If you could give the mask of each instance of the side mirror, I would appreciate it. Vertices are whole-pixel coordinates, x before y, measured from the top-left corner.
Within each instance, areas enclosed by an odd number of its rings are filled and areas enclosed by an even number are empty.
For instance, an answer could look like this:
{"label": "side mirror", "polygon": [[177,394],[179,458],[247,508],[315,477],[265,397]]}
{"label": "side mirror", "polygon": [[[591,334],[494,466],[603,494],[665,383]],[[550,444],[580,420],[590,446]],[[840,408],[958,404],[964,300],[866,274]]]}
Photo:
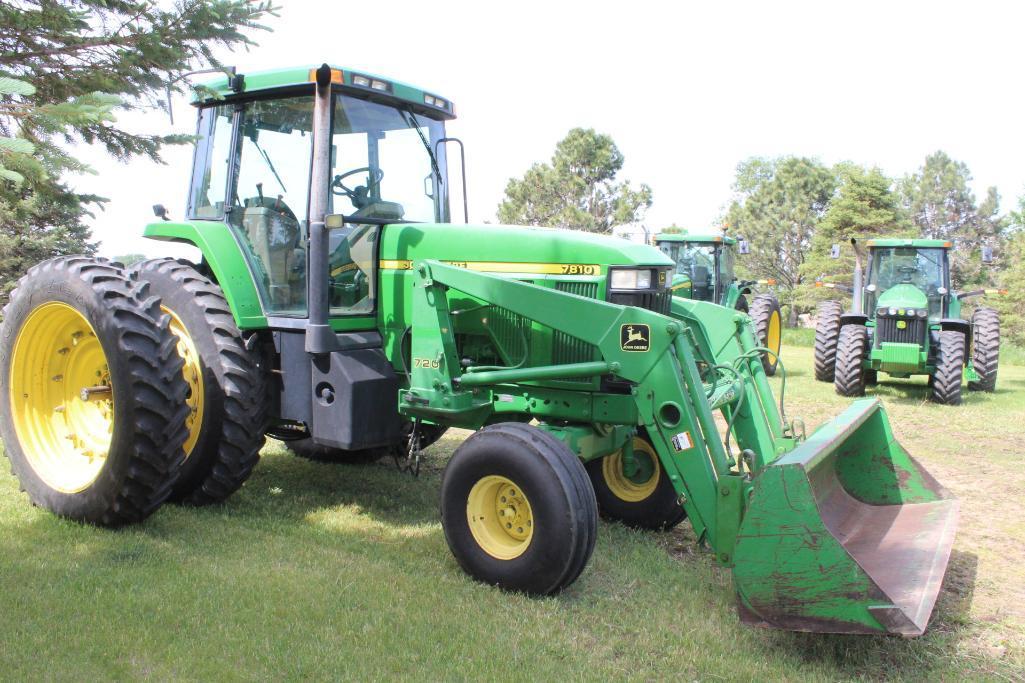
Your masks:
{"label": "side mirror", "polygon": [[750,246],[748,242],[742,237],[738,236],[737,241],[738,253],[741,255],[746,255],[750,253]]}
{"label": "side mirror", "polygon": [[840,244],[833,244],[831,248],[830,258],[835,259],[840,259]]}
{"label": "side mirror", "polygon": [[982,246],[981,249],[981,255],[982,263],[986,265],[990,265],[994,262],[994,257],[993,248],[989,246]]}
{"label": "side mirror", "polygon": [[152,208],[155,216],[165,221],[170,221],[168,210],[161,204],[155,204]]}

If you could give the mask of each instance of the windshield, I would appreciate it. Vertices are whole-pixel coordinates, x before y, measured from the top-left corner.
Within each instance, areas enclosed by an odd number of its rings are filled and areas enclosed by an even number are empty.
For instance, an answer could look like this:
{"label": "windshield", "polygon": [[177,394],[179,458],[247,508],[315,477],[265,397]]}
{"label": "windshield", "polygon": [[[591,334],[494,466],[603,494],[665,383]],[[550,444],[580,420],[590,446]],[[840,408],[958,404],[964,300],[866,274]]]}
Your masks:
{"label": "windshield", "polygon": [[869,305],[874,305],[875,298],[896,285],[905,284],[911,285],[921,290],[928,297],[930,314],[937,315],[941,313],[943,296],[938,290],[947,286],[945,279],[945,254],[942,248],[893,247],[891,248],[873,248],[868,283],[875,286]]}
{"label": "windshield", "polygon": [[692,289],[692,295],[695,299],[711,301],[715,299],[716,246],[712,245],[666,241],[658,243],[660,250],[671,258],[675,263],[675,274],[684,276],[690,280]]}
{"label": "windshield", "polygon": [[445,134],[443,122],[416,115],[409,109],[354,98],[346,95],[337,95],[335,99],[332,141],[332,175],[330,213],[340,213],[348,217],[421,222],[447,221],[445,160],[443,147],[435,151]]}

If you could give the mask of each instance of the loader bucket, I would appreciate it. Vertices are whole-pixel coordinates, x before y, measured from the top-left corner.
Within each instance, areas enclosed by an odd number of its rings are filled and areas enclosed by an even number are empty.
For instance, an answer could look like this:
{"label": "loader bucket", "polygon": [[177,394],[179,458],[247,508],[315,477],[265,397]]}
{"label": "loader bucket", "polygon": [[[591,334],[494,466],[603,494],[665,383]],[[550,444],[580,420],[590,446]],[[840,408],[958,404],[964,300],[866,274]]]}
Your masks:
{"label": "loader bucket", "polygon": [[856,401],[844,413],[823,426],[791,452],[780,457],[760,473],[739,530],[734,551],[734,579],[742,619],[748,623],[791,630],[836,633],[888,633],[914,637],[924,632],[941,586],[957,526],[958,502],[894,440],[886,414],[876,398]]}

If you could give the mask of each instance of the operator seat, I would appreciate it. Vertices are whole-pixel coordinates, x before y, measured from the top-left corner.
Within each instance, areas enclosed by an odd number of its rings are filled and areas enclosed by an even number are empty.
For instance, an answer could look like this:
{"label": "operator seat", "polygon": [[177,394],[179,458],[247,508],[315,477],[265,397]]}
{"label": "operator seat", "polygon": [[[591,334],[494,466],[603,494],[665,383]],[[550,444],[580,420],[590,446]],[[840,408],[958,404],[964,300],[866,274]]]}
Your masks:
{"label": "operator seat", "polygon": [[301,232],[299,223],[294,213],[280,198],[259,196],[246,199],[242,211],[242,225],[256,258],[260,261],[267,277],[271,300],[275,308],[287,308],[301,303],[305,293],[293,292],[292,280],[296,272],[294,265]]}
{"label": "operator seat", "polygon": [[708,292],[710,280],[709,275],[709,271],[708,267],[696,265],[692,267],[692,288],[694,299],[709,300]]}

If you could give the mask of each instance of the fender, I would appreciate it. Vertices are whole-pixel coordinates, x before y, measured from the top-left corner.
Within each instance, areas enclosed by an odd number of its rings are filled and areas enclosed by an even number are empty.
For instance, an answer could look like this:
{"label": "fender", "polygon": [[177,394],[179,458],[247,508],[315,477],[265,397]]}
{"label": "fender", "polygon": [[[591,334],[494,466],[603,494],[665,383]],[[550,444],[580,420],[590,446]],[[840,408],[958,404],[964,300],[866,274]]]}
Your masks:
{"label": "fender", "polygon": [[229,227],[222,221],[196,221],[148,223],[143,233],[146,238],[162,241],[191,244],[201,251],[204,262],[209,265],[230,306],[236,323],[240,329],[267,328],[267,323],[251,273],[240,248]]}

